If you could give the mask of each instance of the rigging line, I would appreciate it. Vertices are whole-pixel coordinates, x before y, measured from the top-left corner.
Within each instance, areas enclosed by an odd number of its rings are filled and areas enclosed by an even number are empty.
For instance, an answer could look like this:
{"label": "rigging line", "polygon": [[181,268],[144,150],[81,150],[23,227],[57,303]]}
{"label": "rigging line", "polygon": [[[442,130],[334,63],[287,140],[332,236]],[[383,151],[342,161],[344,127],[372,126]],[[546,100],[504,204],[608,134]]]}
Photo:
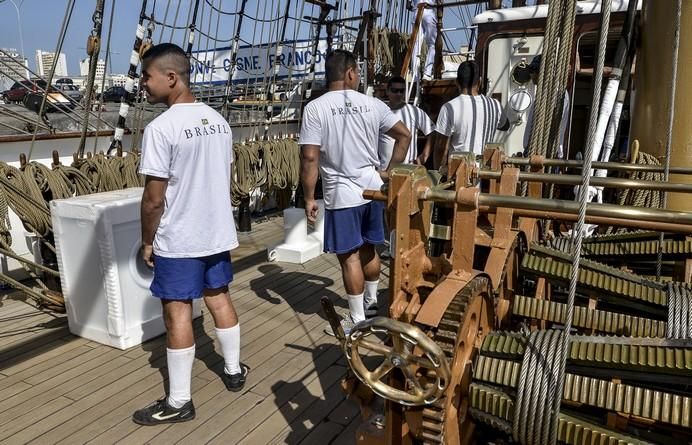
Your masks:
{"label": "rigging line", "polygon": [[[220,26],[221,14],[217,14],[216,17],[217,21],[216,22],[216,28],[215,32],[217,36],[218,35]],[[211,102],[211,100],[212,94],[211,96],[212,91],[210,88],[207,92],[207,102]],[[219,0],[219,8],[221,4],[222,0]],[[209,5],[212,6],[213,8],[213,5]]]}
{"label": "rigging line", "polygon": [[[579,192],[579,209],[578,220],[572,234],[572,247],[571,252],[573,256],[571,269],[569,289],[564,327],[559,352],[559,359],[556,378],[557,384],[553,402],[553,419],[557,419],[563,394],[565,366],[569,347],[569,338],[573,320],[575,299],[580,267],[583,232],[591,173],[592,155],[594,148],[594,140],[601,93],[601,85],[608,37],[612,0],[603,0],[601,10],[601,22],[597,57],[593,80],[594,87],[592,100],[591,113],[587,137],[586,150],[582,172],[582,183]],[[554,439],[557,434],[557,421],[551,421],[550,430],[551,443],[555,443]],[[573,17],[576,12],[573,5],[565,3],[572,6],[568,13]],[[572,0],[564,0],[568,3]]]}
{"label": "rigging line", "polygon": [[[104,71],[101,80],[101,88],[103,94],[103,85],[105,85],[105,79],[109,64],[112,63],[110,56],[110,52],[111,36],[112,33],[115,3],[115,0],[111,0],[110,14],[109,23],[109,27],[107,37],[106,50],[106,54],[104,64]],[[101,121],[101,113],[103,107],[99,106],[97,112],[97,122],[95,128],[96,133],[94,138],[93,153],[96,154],[97,144],[99,136],[99,129]],[[89,94],[92,92],[88,91],[85,93]]]}
{"label": "rigging line", "polygon": [[[201,36],[205,37],[209,40],[210,40],[221,43],[231,42],[234,38],[224,39],[220,39],[216,37],[201,31],[201,29],[196,29],[196,32],[200,34]],[[198,44],[198,48],[199,50],[199,46]]]}
{"label": "rigging line", "polygon": [[254,21],[261,23],[277,22],[283,19],[284,18],[280,16],[275,18],[267,19],[260,19],[256,17],[253,17],[247,14],[243,14],[245,17]]}
{"label": "rigging line", "polygon": [[192,22],[192,18],[193,4],[191,1],[189,4],[187,18],[185,22],[187,26],[186,27],[184,31],[183,40],[184,41],[180,44],[181,48],[184,48],[189,40],[189,34],[190,30],[189,26]]}
{"label": "rigging line", "polygon": [[230,65],[222,104],[221,113],[226,120],[228,120],[230,111],[228,110],[229,97],[232,91],[232,80],[237,64],[238,43],[240,39],[240,33],[244,17],[242,13],[244,12],[248,0],[241,0],[241,4],[240,8],[241,14],[237,16],[237,21],[231,46]]}
{"label": "rigging line", "polygon": [[[85,103],[90,107],[91,101],[91,95],[93,88],[100,51],[100,46],[102,30],[102,21],[105,4],[104,0],[97,0],[96,7],[92,17],[93,25],[87,44],[87,52],[89,55],[89,70],[87,79],[86,92],[88,95]],[[78,147],[79,156],[82,157],[85,147],[89,114],[85,113],[82,120],[82,127],[80,141]]]}
{"label": "rigging line", "polygon": [[187,26],[173,26],[161,21],[159,21],[153,18],[155,16],[151,15],[153,16],[147,18],[154,24],[162,27],[161,32],[162,35],[163,33],[163,29],[165,28],[169,28],[173,30],[181,30],[190,28]]}
{"label": "rigging line", "polygon": [[[168,17],[168,15],[171,3],[171,0],[167,0],[166,7],[164,12],[163,21],[165,23]],[[160,30],[158,42],[161,43],[161,42],[163,38],[164,29],[163,26]]]}
{"label": "rigging line", "polygon": [[267,106],[267,120],[270,124],[265,127],[265,138],[266,140],[269,125],[271,125],[273,110],[274,95],[275,93],[276,78],[280,69],[280,65],[276,61],[278,58],[279,53],[283,53],[283,43],[285,38],[290,7],[290,0],[286,0],[286,5],[284,13],[285,18],[282,26],[280,34],[277,40],[277,44],[275,54],[275,67],[274,67],[271,85],[267,92],[268,105]]}
{"label": "rigging line", "polygon": [[146,17],[146,10],[147,0],[142,0],[142,7],[141,7],[132,50],[129,63],[128,72],[128,78],[125,87],[127,92],[126,99],[121,102],[119,115],[113,137],[108,152],[112,150],[122,149],[122,141],[124,134],[128,108],[131,104],[133,99],[132,91],[134,86],[134,82],[137,77],[137,71],[140,60],[140,52],[143,48],[145,40],[145,29],[143,25]]}
{"label": "rigging line", "polygon": [[[669,177],[671,158],[671,149],[673,134],[673,125],[675,116],[677,72],[678,58],[680,39],[681,13],[681,0],[676,0],[676,6],[674,24],[674,35],[672,61],[672,65],[670,95],[670,104],[666,137],[665,159],[664,172],[664,182],[669,182]],[[661,231],[657,248],[656,277],[660,281],[662,270],[662,246],[664,239],[664,233]],[[668,193],[663,191],[662,202],[662,208],[666,208]]]}
{"label": "rigging line", "polygon": [[[219,14],[224,15],[236,15],[239,13],[236,11],[232,12],[221,10],[220,7],[215,7],[212,3],[211,5],[210,0],[205,0],[205,1],[211,8],[219,13]],[[221,0],[219,3],[220,6],[221,2]]]}
{"label": "rigging line", "polygon": [[[250,78],[248,75],[245,80],[245,84],[244,95],[246,97],[249,90],[249,86]],[[256,37],[257,31],[257,27],[256,24],[253,28],[253,35],[252,39],[253,41],[257,41]],[[259,3],[261,2],[256,2],[256,15],[259,15]],[[252,127],[252,122],[248,122],[248,127]],[[245,125],[244,121],[241,125],[241,126],[245,126]],[[241,80],[240,84],[244,83]]]}
{"label": "rigging line", "polygon": [[[22,114],[15,111],[3,104],[0,104],[0,113],[13,118],[21,121],[26,124],[37,125],[42,126],[43,129],[48,131],[51,129],[43,123],[38,120],[33,120],[29,118]],[[25,131],[29,134],[32,133],[29,131]]]}
{"label": "rigging line", "polygon": [[[175,27],[177,23],[181,5],[183,3],[180,1],[178,1],[174,18],[173,22],[173,26]],[[173,37],[175,30],[175,28],[171,28],[170,36],[169,37],[168,41],[169,43],[173,41]],[[162,30],[162,35],[163,33],[163,28]]]}
{"label": "rigging line", "polygon": [[[71,18],[75,3],[75,0],[71,0],[67,5],[66,11],[56,49],[55,54],[60,54],[65,37],[68,25]],[[47,89],[50,90],[50,88],[58,61],[58,57],[55,56],[47,82]],[[33,150],[38,130],[37,126],[33,134],[27,159],[30,160]],[[47,91],[43,96],[41,105],[39,111],[39,115],[43,120],[45,105],[48,95]]]}
{"label": "rigging line", "polygon": [[[134,106],[134,114],[132,120],[134,130],[130,139],[130,151],[133,152],[142,135],[142,128],[144,112],[144,102],[134,94],[134,85],[133,87],[133,91],[128,93],[128,96],[134,99],[129,102],[129,107]],[[155,27],[152,21],[155,13],[155,0],[154,3],[150,18],[148,18],[148,23],[146,29],[146,36],[143,45],[152,45],[152,37]],[[141,53],[145,53],[147,51],[140,51]]]}
{"label": "rigging line", "polygon": [[192,49],[195,39],[195,33],[197,25],[197,16],[198,16],[200,0],[195,0],[195,4],[194,9],[192,20],[190,24],[190,28],[189,37],[186,53],[189,57],[191,55]]}

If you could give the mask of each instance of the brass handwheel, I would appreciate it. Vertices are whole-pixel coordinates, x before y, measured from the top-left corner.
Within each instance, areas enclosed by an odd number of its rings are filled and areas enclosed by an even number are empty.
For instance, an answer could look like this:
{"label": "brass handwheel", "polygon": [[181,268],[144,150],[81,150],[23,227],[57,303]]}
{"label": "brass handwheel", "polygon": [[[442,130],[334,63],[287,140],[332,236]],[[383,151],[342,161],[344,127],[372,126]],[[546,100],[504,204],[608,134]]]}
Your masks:
{"label": "brass handwheel", "polygon": [[[449,364],[441,348],[431,339],[415,326],[384,317],[376,317],[357,324],[346,338],[344,348],[351,367],[356,376],[379,396],[398,403],[411,406],[426,405],[434,402],[442,396],[448,384],[450,373]],[[396,388],[385,382],[385,377],[395,368],[400,369],[406,380],[403,388]],[[371,371],[365,364],[361,355],[362,350],[375,352],[374,358],[382,358],[380,364]],[[392,339],[392,346],[385,345],[375,334],[386,334]]]}

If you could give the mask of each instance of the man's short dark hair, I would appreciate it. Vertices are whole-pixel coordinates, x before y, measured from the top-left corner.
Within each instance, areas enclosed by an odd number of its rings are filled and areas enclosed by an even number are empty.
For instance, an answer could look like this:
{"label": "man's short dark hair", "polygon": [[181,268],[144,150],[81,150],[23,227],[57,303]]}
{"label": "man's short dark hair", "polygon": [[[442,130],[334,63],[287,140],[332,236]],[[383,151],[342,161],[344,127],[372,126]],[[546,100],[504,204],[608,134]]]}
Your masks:
{"label": "man's short dark hair", "polygon": [[357,69],[357,62],[355,56],[350,52],[345,50],[337,49],[329,54],[326,59],[325,66],[326,79],[328,83],[344,80],[345,73],[349,69]]}
{"label": "man's short dark hair", "polygon": [[144,54],[142,58],[142,63],[149,62],[156,60],[161,61],[164,69],[175,71],[185,84],[189,86],[190,82],[190,61],[188,56],[180,46],[170,43],[162,43],[150,47]]}
{"label": "man's short dark hair", "polygon": [[478,84],[480,77],[480,70],[477,63],[474,61],[465,61],[459,65],[457,73],[457,83],[461,88],[468,89]]}
{"label": "man's short dark hair", "polygon": [[390,78],[387,83],[387,87],[389,90],[393,84],[398,83],[404,84],[406,83],[404,78],[400,76],[394,76]]}

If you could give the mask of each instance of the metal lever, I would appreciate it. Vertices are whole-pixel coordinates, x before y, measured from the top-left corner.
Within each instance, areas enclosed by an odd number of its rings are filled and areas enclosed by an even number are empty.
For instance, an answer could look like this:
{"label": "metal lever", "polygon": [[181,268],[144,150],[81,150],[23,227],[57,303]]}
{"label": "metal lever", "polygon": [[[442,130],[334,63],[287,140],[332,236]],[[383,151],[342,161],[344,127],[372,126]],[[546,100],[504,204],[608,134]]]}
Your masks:
{"label": "metal lever", "polygon": [[331,301],[328,297],[324,296],[321,299],[322,308],[329,323],[336,337],[343,346],[345,339],[345,334],[340,322],[339,316],[337,314]]}

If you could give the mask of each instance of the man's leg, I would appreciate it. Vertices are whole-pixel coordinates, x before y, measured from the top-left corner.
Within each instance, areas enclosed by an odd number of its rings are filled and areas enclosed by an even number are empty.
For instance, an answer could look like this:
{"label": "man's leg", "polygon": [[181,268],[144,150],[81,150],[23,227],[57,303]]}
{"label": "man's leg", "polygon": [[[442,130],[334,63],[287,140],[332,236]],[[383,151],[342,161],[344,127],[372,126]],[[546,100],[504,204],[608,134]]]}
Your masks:
{"label": "man's leg", "polygon": [[195,355],[195,348],[192,324],[192,317],[191,300],[162,300],[164,320],[167,332],[167,363],[169,378],[169,387],[168,404],[174,408],[180,408],[191,400],[191,373]]}
{"label": "man's leg", "polygon": [[336,254],[341,267],[344,285],[347,295],[350,312],[352,321],[357,323],[365,319],[363,303],[364,285],[364,271],[361,263],[360,250],[359,249],[343,254]]}
{"label": "man's leg", "polygon": [[220,344],[225,363],[224,373],[231,375],[236,374],[241,372],[239,360],[240,352],[240,328],[237,315],[231,300],[227,287],[216,289],[206,289],[204,293],[204,297],[206,305],[211,313],[214,320],[216,334]]}
{"label": "man's leg", "polygon": [[362,267],[364,278],[364,286],[365,288],[364,297],[365,316],[373,316],[376,314],[377,300],[377,293],[379,285],[379,280],[381,267],[380,260],[374,245],[366,243],[359,250],[360,260]]}
{"label": "man's leg", "polygon": [[435,56],[435,44],[437,36],[437,18],[436,13],[431,10],[426,10],[422,18],[421,30],[425,37],[424,37],[427,48],[427,52],[424,70],[424,76],[431,77],[433,73],[433,68]]}

